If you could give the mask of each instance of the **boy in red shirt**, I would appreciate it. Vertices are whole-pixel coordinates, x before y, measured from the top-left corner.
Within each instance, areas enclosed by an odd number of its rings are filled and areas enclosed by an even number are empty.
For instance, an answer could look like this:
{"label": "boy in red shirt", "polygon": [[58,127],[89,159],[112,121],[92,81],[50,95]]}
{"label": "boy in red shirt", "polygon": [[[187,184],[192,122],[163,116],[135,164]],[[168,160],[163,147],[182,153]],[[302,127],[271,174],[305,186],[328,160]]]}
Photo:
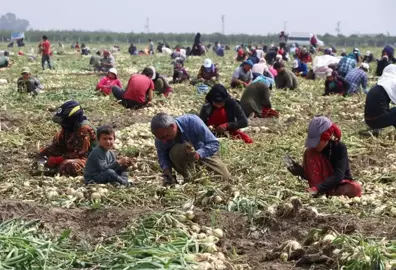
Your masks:
{"label": "boy in red shirt", "polygon": [[122,105],[127,108],[138,109],[143,107],[147,105],[153,99],[154,84],[151,78],[153,77],[153,70],[149,68],[145,68],[141,74],[132,74],[127,84],[126,91],[117,86],[113,86],[112,91],[113,94],[116,99],[121,101]]}
{"label": "boy in red shirt", "polygon": [[52,68],[50,61],[51,45],[49,41],[47,36],[43,36],[42,38],[42,42],[39,45],[39,47],[42,53],[42,67],[44,71],[45,69],[45,62],[49,63],[48,64],[49,69],[53,69]]}

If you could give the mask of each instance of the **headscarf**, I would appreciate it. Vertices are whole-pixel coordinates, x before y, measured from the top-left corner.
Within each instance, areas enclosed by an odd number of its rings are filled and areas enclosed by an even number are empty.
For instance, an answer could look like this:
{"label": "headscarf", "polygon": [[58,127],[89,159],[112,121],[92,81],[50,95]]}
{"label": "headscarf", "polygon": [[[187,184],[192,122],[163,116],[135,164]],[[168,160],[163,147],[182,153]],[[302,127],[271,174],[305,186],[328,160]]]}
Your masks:
{"label": "headscarf", "polygon": [[230,97],[230,95],[228,93],[226,88],[221,84],[215,84],[208,93],[205,98],[207,102],[211,104],[221,102],[226,102]]}
{"label": "headscarf", "polygon": [[70,100],[61,105],[58,109],[56,113],[53,117],[52,120],[56,123],[60,125],[66,130],[70,132],[74,131],[79,127],[80,123],[87,119],[84,115],[84,112],[79,102],[72,100]]}
{"label": "headscarf", "polygon": [[396,103],[396,66],[395,64],[391,64],[384,68],[382,75],[379,79],[378,81],[378,85],[382,86],[385,90],[393,103]]}
{"label": "headscarf", "polygon": [[318,116],[320,117],[314,117],[311,121],[308,127],[308,135],[306,140],[306,144],[305,144],[307,148],[314,148],[319,144],[321,140],[328,141],[334,136],[338,142],[341,138],[341,131],[331,120],[326,117],[322,116]]}

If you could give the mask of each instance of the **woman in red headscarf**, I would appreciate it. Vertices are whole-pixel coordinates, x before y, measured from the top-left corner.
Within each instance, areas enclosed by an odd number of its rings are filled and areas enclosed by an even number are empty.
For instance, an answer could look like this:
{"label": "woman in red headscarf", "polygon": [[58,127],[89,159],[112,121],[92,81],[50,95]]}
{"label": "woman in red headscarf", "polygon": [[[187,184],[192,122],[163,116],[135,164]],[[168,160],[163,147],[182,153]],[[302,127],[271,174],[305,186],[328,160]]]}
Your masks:
{"label": "woman in red headscarf", "polygon": [[216,83],[208,93],[206,97],[207,103],[201,108],[200,117],[207,126],[212,127],[215,132],[221,135],[228,131],[232,138],[237,139],[242,139],[246,143],[253,143],[253,140],[245,133],[240,130],[242,128],[247,127],[248,123],[247,117],[236,99],[231,98],[224,86]]}
{"label": "woman in red headscarf", "polygon": [[336,196],[361,197],[361,185],[353,180],[350,170],[346,145],[340,141],[341,137],[341,130],[326,117],[320,117],[315,117],[310,123],[308,129],[308,137],[306,141],[306,150],[304,154],[303,167],[291,159],[288,169],[293,175],[307,179],[310,187],[308,190],[311,194],[326,194],[332,196]]}

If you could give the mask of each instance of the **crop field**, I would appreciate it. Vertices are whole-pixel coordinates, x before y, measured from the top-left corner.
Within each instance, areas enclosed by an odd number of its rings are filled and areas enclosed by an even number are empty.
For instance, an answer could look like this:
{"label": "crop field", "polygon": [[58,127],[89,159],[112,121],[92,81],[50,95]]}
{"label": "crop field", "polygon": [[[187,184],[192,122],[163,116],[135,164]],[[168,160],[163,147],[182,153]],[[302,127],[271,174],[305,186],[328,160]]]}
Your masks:
{"label": "crop field", "polygon": [[[191,183],[177,185],[171,188],[162,186],[161,175],[149,123],[155,113],[164,111],[176,116],[188,113],[198,113],[204,102],[204,96],[196,94],[195,88],[187,84],[173,85],[174,93],[167,99],[155,95],[153,106],[135,111],[127,110],[117,103],[113,96],[104,97],[96,94],[95,87],[100,75],[89,71],[89,56],[82,56],[68,48],[67,54],[53,56],[54,70],[41,71],[40,56],[37,62],[29,62],[26,56],[13,56],[11,69],[0,70],[0,79],[7,79],[8,83],[0,87],[0,222],[0,269],[120,269],[226,269],[245,270],[324,269],[369,270],[391,269],[396,260],[396,188],[394,184],[396,177],[395,130],[384,130],[378,138],[361,136],[358,132],[366,129],[363,117],[365,94],[345,98],[340,96],[321,97],[324,92],[324,80],[309,81],[299,78],[300,87],[295,91],[272,90],[272,105],[280,114],[280,119],[250,119],[247,133],[254,139],[254,144],[245,144],[241,141],[222,138],[220,155],[232,174],[231,182],[214,181],[205,171]],[[56,108],[70,98],[79,101],[90,121],[96,126],[111,124],[117,129],[116,153],[120,156],[137,157],[137,163],[129,172],[134,187],[124,188],[107,185],[86,186],[81,178],[30,176],[31,166],[37,149],[51,142],[53,136],[59,127],[50,120]],[[291,175],[284,166],[283,157],[287,153],[301,162],[308,123],[314,115],[326,115],[341,127],[343,134],[342,141],[347,144],[353,177],[362,183],[364,195],[360,198],[328,197],[312,198],[306,191],[308,184]],[[161,73],[171,78],[171,58],[165,55],[143,56],[129,56],[126,43],[115,55],[119,77],[125,86],[130,75],[152,65]],[[205,58],[211,58],[219,65],[222,83],[229,87],[232,73],[237,65],[233,52],[228,51],[223,59],[210,52],[206,57],[191,57],[186,60],[186,67],[192,76],[196,75]],[[16,93],[16,81],[23,67],[28,67],[44,86],[44,92],[35,98]],[[372,64],[369,85],[377,83]],[[230,90],[234,98],[241,98],[242,90]],[[377,57],[381,49],[369,48]],[[111,46],[97,45],[97,49]]]}

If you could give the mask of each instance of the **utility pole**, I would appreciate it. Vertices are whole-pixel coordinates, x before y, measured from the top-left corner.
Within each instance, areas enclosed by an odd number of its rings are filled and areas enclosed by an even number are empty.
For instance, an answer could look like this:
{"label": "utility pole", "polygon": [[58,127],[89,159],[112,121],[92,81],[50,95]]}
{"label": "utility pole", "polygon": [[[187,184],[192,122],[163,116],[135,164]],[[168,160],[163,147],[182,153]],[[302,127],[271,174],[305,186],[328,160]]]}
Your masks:
{"label": "utility pole", "polygon": [[337,28],[336,26],[335,30],[337,33],[337,35],[340,35],[341,33],[341,21],[338,21],[337,24]]}
{"label": "utility pole", "polygon": [[146,19],[145,29],[148,35],[149,31],[149,22],[150,20],[148,16]]}
{"label": "utility pole", "polygon": [[225,15],[222,15],[221,19],[222,21],[222,34],[225,35]]}
{"label": "utility pole", "polygon": [[284,25],[283,30],[286,34],[287,26],[287,21],[284,21]]}

